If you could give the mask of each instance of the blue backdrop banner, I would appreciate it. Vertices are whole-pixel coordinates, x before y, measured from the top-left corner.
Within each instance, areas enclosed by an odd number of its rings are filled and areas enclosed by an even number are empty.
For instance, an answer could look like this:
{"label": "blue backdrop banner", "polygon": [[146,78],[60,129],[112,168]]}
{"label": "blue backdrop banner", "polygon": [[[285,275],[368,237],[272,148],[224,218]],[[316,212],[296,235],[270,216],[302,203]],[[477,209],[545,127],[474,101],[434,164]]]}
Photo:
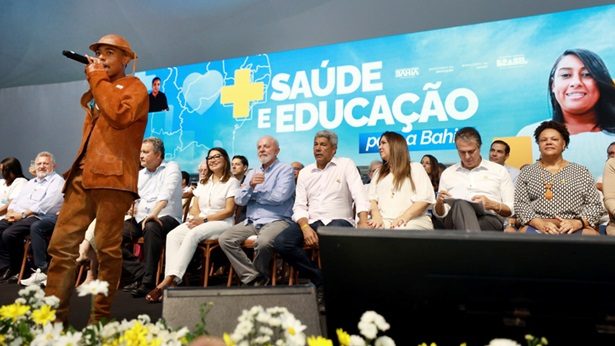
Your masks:
{"label": "blue backdrop banner", "polygon": [[[313,162],[312,149],[313,136],[318,130],[331,129],[339,135],[338,155],[352,158],[360,166],[378,158],[378,138],[383,131],[397,131],[407,138],[412,160],[419,161],[422,155],[430,153],[446,164],[458,161],[453,139],[457,128],[475,126],[483,137],[482,157],[487,158],[490,140],[501,137],[530,136],[537,123],[552,117],[548,86],[549,74],[556,60],[566,49],[583,48],[596,53],[610,69],[615,68],[615,4],[578,10],[317,47],[144,71],[137,74],[149,87],[155,75],[162,79],[161,89],[169,100],[169,110],[150,114],[146,136],[162,137],[167,148],[167,159],[177,161],[184,170],[193,172],[210,147],[219,146],[226,148],[230,154],[241,154],[249,157],[252,167],[256,164],[256,140],[267,133],[279,139],[282,161]],[[607,131],[574,134],[565,158],[587,166],[595,176],[600,175],[606,156],[606,145],[615,140],[615,136]],[[533,160],[538,156],[533,147]]]}

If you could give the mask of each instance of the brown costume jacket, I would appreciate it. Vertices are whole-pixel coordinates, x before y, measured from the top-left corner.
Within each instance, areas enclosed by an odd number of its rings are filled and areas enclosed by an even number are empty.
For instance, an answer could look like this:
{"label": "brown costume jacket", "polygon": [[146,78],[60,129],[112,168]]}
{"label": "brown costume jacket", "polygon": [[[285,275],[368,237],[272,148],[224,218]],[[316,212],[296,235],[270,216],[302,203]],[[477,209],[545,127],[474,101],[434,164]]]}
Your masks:
{"label": "brown costume jacket", "polygon": [[[127,76],[119,79],[112,83],[105,71],[96,71],[87,74],[91,88],[81,97],[81,104],[86,112],[82,139],[76,158],[69,171],[65,173],[67,183],[77,170],[83,160],[83,183],[86,188],[112,189],[132,192],[137,197],[137,180],[140,167],[139,157],[141,145],[148,117],[148,96],[147,89],[139,79],[133,76]],[[98,109],[91,110],[90,105],[93,96]]]}

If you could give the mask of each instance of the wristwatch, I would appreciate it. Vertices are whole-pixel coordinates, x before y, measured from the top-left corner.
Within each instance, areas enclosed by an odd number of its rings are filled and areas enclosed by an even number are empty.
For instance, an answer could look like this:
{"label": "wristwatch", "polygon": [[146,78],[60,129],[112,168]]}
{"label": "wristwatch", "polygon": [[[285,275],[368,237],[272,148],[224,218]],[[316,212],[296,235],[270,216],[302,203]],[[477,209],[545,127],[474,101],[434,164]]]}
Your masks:
{"label": "wristwatch", "polygon": [[26,214],[23,210],[21,213],[21,218],[24,219],[26,218]]}
{"label": "wristwatch", "polygon": [[204,223],[208,222],[208,217],[204,217],[203,220]]}

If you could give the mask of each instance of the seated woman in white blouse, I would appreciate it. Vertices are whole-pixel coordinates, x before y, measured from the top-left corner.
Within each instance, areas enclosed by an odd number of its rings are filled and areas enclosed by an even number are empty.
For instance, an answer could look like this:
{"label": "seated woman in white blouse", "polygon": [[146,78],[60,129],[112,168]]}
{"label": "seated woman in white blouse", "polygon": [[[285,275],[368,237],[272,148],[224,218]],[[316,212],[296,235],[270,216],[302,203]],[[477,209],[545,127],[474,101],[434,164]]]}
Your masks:
{"label": "seated woman in white blouse", "polygon": [[223,148],[216,147],[209,150],[207,157],[207,163],[208,171],[200,185],[194,191],[195,201],[189,215],[188,221],[178,226],[167,235],[165,257],[165,279],[145,297],[147,301],[153,303],[162,301],[162,289],[180,283],[188,265],[195,252],[198,245],[202,240],[215,238],[234,224],[234,196],[239,187],[239,181],[231,175],[229,155]]}
{"label": "seated woman in white blouse", "polygon": [[395,228],[419,230],[433,230],[433,225],[431,219],[426,212],[429,206],[435,202],[434,191],[429,177],[421,164],[410,161],[406,139],[398,133],[386,131],[380,138],[379,149],[383,164],[381,168],[374,174],[369,187],[369,196],[372,218],[367,223],[373,228]]}

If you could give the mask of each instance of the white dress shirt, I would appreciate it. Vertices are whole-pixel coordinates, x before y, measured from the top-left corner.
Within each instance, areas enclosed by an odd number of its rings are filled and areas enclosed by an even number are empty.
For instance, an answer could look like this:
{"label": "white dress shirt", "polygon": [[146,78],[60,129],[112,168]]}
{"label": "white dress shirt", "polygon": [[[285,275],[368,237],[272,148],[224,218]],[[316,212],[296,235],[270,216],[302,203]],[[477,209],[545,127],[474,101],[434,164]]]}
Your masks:
{"label": "white dress shirt", "polygon": [[[12,182],[10,186],[6,186],[6,182],[4,179],[0,179],[0,206],[8,206],[9,202],[17,197],[20,192],[22,188],[28,180],[22,177],[18,177]],[[0,216],[0,220],[6,219],[6,214]]]}
{"label": "white dress shirt", "polygon": [[57,172],[52,172],[40,179],[36,177],[25,183],[22,187],[20,193],[10,203],[8,209],[17,212],[23,212],[30,209],[36,216],[53,215],[59,211],[63,203],[63,195],[62,191],[65,181]]}
{"label": "white dress shirt", "polygon": [[138,183],[138,191],[140,198],[137,205],[135,218],[137,222],[140,222],[148,216],[158,201],[167,201],[167,205],[159,212],[158,217],[167,216],[171,216],[181,223],[182,215],[182,199],[181,172],[176,162],[163,162],[157,167],[155,171],[151,172],[145,168],[139,170]]}
{"label": "white dress shirt", "polygon": [[[369,191],[369,200],[377,201],[379,210],[383,219],[389,220],[393,220],[402,214],[416,202],[425,202],[429,204],[435,203],[435,197],[433,187],[429,177],[421,164],[417,162],[411,162],[411,176],[415,187],[413,191],[409,178],[405,178],[399,190],[395,189],[392,172],[379,181],[379,171],[375,172],[370,184]],[[424,215],[427,215],[427,211],[425,211]]]}
{"label": "white dress shirt", "polygon": [[[218,181],[218,182],[213,183],[213,175],[205,184],[201,184],[195,189],[193,193],[197,198],[200,212],[199,217],[205,217],[223,211],[226,207],[226,200],[235,196],[239,188],[239,182],[236,178],[231,177],[225,182]],[[233,214],[226,219],[220,221],[225,221],[232,225],[234,218]]]}
{"label": "white dress shirt", "polygon": [[322,170],[317,167],[316,163],[312,163],[300,171],[298,178],[292,220],[297,221],[305,216],[310,224],[319,220],[326,225],[335,219],[343,219],[354,225],[353,200],[356,207],[356,212],[368,212],[370,207],[360,175],[354,162],[350,158],[334,157]]}
{"label": "white dress shirt", "polygon": [[[514,186],[510,175],[505,167],[496,163],[481,159],[480,165],[470,170],[466,169],[459,163],[453,165],[444,170],[440,179],[439,192],[446,191],[453,199],[460,199],[471,201],[473,196],[483,195],[491,200],[505,204],[513,213],[514,197]],[[450,206],[444,202],[444,212],[441,216],[437,214],[436,208],[433,209],[434,215],[441,218],[447,216]],[[494,213],[490,209],[488,212]]]}

